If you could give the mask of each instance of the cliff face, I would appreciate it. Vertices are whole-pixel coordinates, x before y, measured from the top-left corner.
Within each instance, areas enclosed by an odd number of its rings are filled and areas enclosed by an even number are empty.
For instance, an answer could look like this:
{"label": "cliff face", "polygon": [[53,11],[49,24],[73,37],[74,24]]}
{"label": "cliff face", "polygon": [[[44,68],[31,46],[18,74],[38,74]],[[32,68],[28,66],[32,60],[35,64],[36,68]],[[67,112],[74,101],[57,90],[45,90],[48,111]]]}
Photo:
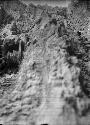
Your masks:
{"label": "cliff face", "polygon": [[[74,30],[73,29],[78,22],[75,19],[74,12],[70,15],[67,14],[67,8],[54,8],[46,6],[36,6],[32,4],[28,6],[24,5],[19,2],[14,1],[10,2],[4,2],[3,6],[6,12],[13,17],[13,21],[3,26],[0,32],[0,38],[1,50],[1,65],[0,70],[2,74],[16,75],[14,82],[14,86],[12,91],[8,92],[3,87],[3,95],[0,99],[0,122],[6,125],[20,125],[18,124],[27,125],[45,125],[43,124],[52,125],[78,125],[78,124],[82,125],[90,124],[89,115],[90,114],[89,109],[90,102],[89,99],[90,95],[89,76],[89,58],[90,60],[89,51],[89,41],[86,37],[80,30],[80,25]],[[81,18],[77,18],[81,20],[79,24],[82,22]],[[10,90],[8,86],[7,89]]]}

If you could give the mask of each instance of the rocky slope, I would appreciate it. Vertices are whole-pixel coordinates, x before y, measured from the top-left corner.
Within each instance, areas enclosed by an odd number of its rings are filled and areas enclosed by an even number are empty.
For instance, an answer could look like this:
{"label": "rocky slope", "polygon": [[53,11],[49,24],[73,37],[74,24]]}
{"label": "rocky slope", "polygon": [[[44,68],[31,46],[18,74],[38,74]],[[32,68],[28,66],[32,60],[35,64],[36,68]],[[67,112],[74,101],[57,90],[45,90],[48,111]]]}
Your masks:
{"label": "rocky slope", "polygon": [[[19,2],[13,2],[6,3],[8,2],[3,3],[3,8],[4,6],[5,11],[13,17],[13,21],[6,24],[1,28],[0,35],[1,49],[1,75],[4,75],[5,78],[1,77],[2,80],[0,81],[1,87],[1,93],[3,89],[6,92],[0,98],[0,123],[6,125],[90,125],[90,110],[89,112],[90,104],[90,84],[89,76],[90,72],[89,59],[90,59],[89,52],[90,54],[89,47],[89,40],[80,30],[80,24],[74,31],[73,28],[76,25],[69,23],[76,21],[74,16],[76,13],[71,15],[67,12],[67,8],[54,8],[46,6],[36,6],[32,4],[25,6]],[[11,87],[11,91],[7,86],[6,90],[3,87],[4,84],[8,82],[7,74],[9,74],[10,81]],[[81,17],[77,17],[83,25],[84,24]],[[12,7],[12,5],[17,5],[17,8]],[[9,5],[9,10],[5,7]],[[10,92],[6,91],[7,90],[10,90]],[[16,16],[13,14],[15,12]],[[2,74],[3,68],[4,72]]]}

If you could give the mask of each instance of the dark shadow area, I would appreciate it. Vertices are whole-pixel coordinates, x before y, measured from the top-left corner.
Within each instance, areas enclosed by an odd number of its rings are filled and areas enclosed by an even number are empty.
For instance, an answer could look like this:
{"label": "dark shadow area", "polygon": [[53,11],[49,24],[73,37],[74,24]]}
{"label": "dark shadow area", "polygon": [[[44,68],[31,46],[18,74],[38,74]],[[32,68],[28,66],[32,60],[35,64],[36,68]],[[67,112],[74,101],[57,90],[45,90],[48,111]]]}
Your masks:
{"label": "dark shadow area", "polygon": [[48,23],[52,24],[57,25],[57,20],[54,18]]}
{"label": "dark shadow area", "polygon": [[63,22],[61,22],[60,26],[58,28],[58,36],[61,37],[64,35],[67,35],[67,31]]}
{"label": "dark shadow area", "polygon": [[46,123],[42,124],[39,125],[50,125],[48,124],[44,124]]}
{"label": "dark shadow area", "polygon": [[72,0],[72,5],[77,8],[78,7],[83,5],[87,7],[87,10],[90,10],[90,0],[82,0],[84,1],[80,0]]}
{"label": "dark shadow area", "polygon": [[9,41],[5,43],[5,44],[1,46],[0,51],[0,74],[1,76],[5,74],[6,73],[10,74],[13,73],[17,73],[19,69],[20,64],[23,58],[23,53],[25,50],[25,46],[24,42],[21,42],[21,52],[19,49],[19,45],[20,47],[19,42],[21,41],[15,42],[13,41],[15,40],[11,41],[13,40],[9,40]]}
{"label": "dark shadow area", "polygon": [[[77,57],[78,61],[77,67],[78,65],[80,69],[80,72],[79,79],[80,85],[82,92],[84,92],[85,95],[90,98],[90,77],[89,79],[90,75],[90,68],[89,70],[87,64],[90,59],[89,55],[88,40],[86,38],[82,37],[80,32],[77,32],[77,34],[75,38],[70,38],[72,39],[66,40],[67,49],[66,47],[67,53],[68,53],[70,57],[75,56]],[[68,61],[70,65],[72,65],[70,60]],[[77,40],[76,38],[77,36]]]}
{"label": "dark shadow area", "polygon": [[89,82],[88,80],[90,79],[85,79],[85,76],[83,72],[81,71],[79,76],[79,80],[81,88],[86,96],[90,98],[90,89],[88,81]]}

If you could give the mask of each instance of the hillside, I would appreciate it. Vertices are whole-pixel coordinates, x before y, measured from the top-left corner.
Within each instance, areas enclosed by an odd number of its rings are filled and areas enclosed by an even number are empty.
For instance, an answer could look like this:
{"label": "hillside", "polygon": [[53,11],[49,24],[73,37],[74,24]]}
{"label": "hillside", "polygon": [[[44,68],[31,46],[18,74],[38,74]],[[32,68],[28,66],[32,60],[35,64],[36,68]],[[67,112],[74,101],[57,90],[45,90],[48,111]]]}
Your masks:
{"label": "hillside", "polygon": [[[77,9],[71,6],[68,8],[51,7],[47,5],[42,6],[40,5],[36,6],[32,4],[26,5],[17,0],[18,1],[5,1],[0,4],[1,8],[0,9],[1,24],[0,31],[0,89],[0,124],[7,125],[90,125],[90,77],[90,53],[89,31],[89,10],[86,9],[84,5],[82,5]],[[3,12],[5,16],[2,16],[2,12]]]}

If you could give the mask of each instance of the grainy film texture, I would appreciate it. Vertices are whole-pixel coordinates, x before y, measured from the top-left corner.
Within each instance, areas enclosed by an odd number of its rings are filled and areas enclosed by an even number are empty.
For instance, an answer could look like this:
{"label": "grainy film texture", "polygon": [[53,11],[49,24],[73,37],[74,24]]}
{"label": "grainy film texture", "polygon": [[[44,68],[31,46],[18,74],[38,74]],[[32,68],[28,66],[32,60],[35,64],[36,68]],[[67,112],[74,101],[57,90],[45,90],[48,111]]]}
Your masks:
{"label": "grainy film texture", "polygon": [[0,2],[0,124],[3,125],[90,125],[90,4],[89,0],[86,1],[76,0],[17,0],[4,0]]}

